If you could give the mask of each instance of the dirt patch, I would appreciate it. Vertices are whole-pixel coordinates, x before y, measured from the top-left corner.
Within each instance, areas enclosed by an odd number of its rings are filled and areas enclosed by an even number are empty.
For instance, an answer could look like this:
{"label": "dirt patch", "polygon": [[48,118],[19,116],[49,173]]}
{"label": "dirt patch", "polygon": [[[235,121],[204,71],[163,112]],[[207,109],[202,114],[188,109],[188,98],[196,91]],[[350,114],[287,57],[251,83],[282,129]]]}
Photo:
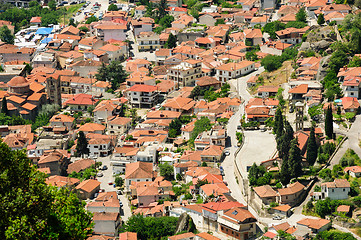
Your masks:
{"label": "dirt patch", "polygon": [[260,83],[251,89],[251,94],[255,94],[256,91],[258,87],[259,86],[263,85],[264,86],[280,86],[284,83],[287,83],[289,78],[290,78],[292,72],[294,71],[292,66],[292,62],[291,60],[289,61],[285,61],[282,66],[281,68],[272,72],[262,72],[259,77],[263,77],[263,83]]}

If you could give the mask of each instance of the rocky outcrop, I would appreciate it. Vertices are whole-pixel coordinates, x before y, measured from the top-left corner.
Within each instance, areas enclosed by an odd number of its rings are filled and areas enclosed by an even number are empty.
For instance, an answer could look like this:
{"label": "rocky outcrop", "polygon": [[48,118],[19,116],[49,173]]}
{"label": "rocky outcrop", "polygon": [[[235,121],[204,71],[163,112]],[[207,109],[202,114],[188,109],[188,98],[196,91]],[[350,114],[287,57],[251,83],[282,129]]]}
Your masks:
{"label": "rocky outcrop", "polygon": [[179,218],[177,223],[176,230],[176,234],[182,232],[196,232],[196,227],[194,223],[192,218],[186,213],[182,213]]}
{"label": "rocky outcrop", "polygon": [[312,44],[311,43],[311,48],[316,51],[325,50],[332,44],[332,42],[324,40],[323,40],[316,42]]}
{"label": "rocky outcrop", "polygon": [[316,80],[319,81],[324,80],[322,79],[326,76],[329,62],[331,57],[331,55],[329,55],[324,57],[323,57],[320,62],[319,68],[316,76]]}

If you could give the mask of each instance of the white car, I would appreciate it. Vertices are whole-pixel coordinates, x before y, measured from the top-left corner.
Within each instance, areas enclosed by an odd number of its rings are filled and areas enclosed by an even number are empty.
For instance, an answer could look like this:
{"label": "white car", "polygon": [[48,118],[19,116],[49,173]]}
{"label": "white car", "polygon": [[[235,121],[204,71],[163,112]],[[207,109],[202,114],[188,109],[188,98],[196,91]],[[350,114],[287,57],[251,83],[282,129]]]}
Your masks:
{"label": "white car", "polygon": [[224,152],[225,156],[229,156],[230,154],[230,152],[228,150]]}
{"label": "white car", "polygon": [[97,177],[102,177],[103,175],[103,173],[99,172],[98,174],[97,172]]}

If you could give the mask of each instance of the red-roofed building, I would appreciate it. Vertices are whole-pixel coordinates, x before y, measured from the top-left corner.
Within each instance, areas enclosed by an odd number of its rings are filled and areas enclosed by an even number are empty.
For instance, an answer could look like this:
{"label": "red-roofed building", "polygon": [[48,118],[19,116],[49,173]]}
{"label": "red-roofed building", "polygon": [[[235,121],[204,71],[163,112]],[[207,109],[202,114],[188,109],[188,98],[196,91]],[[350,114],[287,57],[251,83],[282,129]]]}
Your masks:
{"label": "red-roofed building", "polygon": [[341,97],[343,109],[346,112],[353,112],[357,113],[357,112],[360,107],[360,105],[356,97],[343,97],[342,99]]}
{"label": "red-roofed building", "polygon": [[84,94],[78,94],[76,95],[65,102],[64,105],[69,106],[72,111],[80,111],[87,110],[88,107],[91,106],[95,105],[98,101],[99,100],[95,100],[92,95]]}
{"label": "red-roofed building", "polygon": [[42,17],[32,17],[30,21],[30,25],[32,26],[36,26],[40,27],[41,25],[41,21]]}
{"label": "red-roofed building", "polygon": [[153,107],[156,103],[157,105],[158,97],[158,90],[156,86],[148,85],[142,85],[136,84],[126,90],[127,95],[131,105],[134,106],[141,108],[144,107],[148,108]]}

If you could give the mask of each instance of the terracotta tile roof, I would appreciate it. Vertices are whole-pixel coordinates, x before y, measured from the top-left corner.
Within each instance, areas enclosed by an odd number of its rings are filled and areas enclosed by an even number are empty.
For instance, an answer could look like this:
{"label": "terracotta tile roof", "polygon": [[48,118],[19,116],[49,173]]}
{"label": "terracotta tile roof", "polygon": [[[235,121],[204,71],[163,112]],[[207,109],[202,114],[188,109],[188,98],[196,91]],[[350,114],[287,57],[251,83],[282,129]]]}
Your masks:
{"label": "terracotta tile roof", "polygon": [[340,100],[342,100],[342,104],[344,109],[357,109],[361,106],[360,105],[358,101],[357,98],[348,97],[344,97]]}
{"label": "terracotta tile roof", "polygon": [[198,165],[198,163],[193,161],[186,161],[188,162],[176,163],[175,162],[174,167],[177,168],[184,168],[193,167],[197,167]]}
{"label": "terracotta tile roof", "polygon": [[41,23],[41,17],[32,17],[30,21],[30,23]]}
{"label": "terracotta tile roof", "polygon": [[135,232],[123,232],[125,233],[120,233],[119,236],[119,240],[137,240],[137,233]]}
{"label": "terracotta tile roof", "polygon": [[224,212],[224,214],[222,217],[226,216],[232,219],[234,219],[240,223],[251,221],[257,221],[257,219],[247,210],[239,207],[235,207],[233,208],[228,210]]}
{"label": "terracotta tile roof", "polygon": [[25,99],[14,95],[10,96],[8,99],[7,97],[7,101],[11,101],[17,103],[17,104],[21,104],[25,102]]}
{"label": "terracotta tile roof", "polygon": [[31,111],[35,109],[36,107],[37,109],[37,106],[33,104],[29,103],[25,103],[25,104],[21,106],[23,108],[27,110],[30,110]]}
{"label": "terracotta tile roof", "polygon": [[228,71],[235,71],[240,70],[246,67],[250,66],[254,64],[254,62],[245,60],[239,63],[230,63],[224,64],[216,68],[217,70]]}
{"label": "terracotta tile roof", "polygon": [[339,212],[343,212],[347,213],[350,212],[350,206],[346,205],[341,205],[339,206],[338,206],[336,211]]}
{"label": "terracotta tile roof", "polygon": [[278,193],[282,196],[283,195],[290,195],[300,192],[304,190],[305,186],[298,182],[294,182],[296,183],[291,184],[286,188],[278,189]]}
{"label": "terracotta tile roof", "polygon": [[180,160],[195,161],[201,161],[201,155],[202,151],[185,151],[181,157]]}
{"label": "terracotta tile roof", "polygon": [[278,234],[268,231],[262,235],[265,237],[271,239],[275,238],[277,235]]}
{"label": "terracotta tile roof", "polygon": [[75,40],[79,40],[82,38],[79,36],[67,34],[54,34],[54,38],[53,38],[54,40],[58,39],[62,39],[66,40],[67,39]]}
{"label": "terracotta tile roof", "polygon": [[34,93],[28,97],[27,100],[30,101],[40,101],[40,100],[44,94],[45,95],[47,94],[45,93]]}
{"label": "terracotta tile roof", "polygon": [[118,51],[122,49],[122,47],[114,45],[115,44],[107,44],[103,46],[99,49],[101,50],[109,52]]}
{"label": "terracotta tile roof", "polygon": [[245,34],[245,38],[251,39],[256,38],[262,38],[262,33],[261,29],[248,29],[244,31]]}
{"label": "terracotta tile roof", "polygon": [[214,184],[206,184],[200,187],[206,196],[209,196],[213,194],[215,196],[221,195],[225,193],[230,192],[229,188],[223,183],[218,183]]}
{"label": "terracotta tile roof", "polygon": [[265,186],[254,187],[254,190],[256,194],[262,198],[275,197],[277,196],[277,192],[273,190],[273,188],[269,185],[263,185]]}
{"label": "terracotta tile roof", "polygon": [[68,123],[72,123],[75,119],[75,118],[69,115],[61,114],[57,115],[54,115],[50,120],[50,122],[57,122]]}
{"label": "terracotta tile roof", "polygon": [[64,28],[60,33],[60,34],[64,34],[69,33],[75,35],[79,35],[80,31],[79,29],[71,25],[69,26]]}
{"label": "terracotta tile roof", "polygon": [[109,122],[108,123],[108,124],[115,125],[125,125],[131,122],[131,118],[121,117],[117,117],[115,118]]}
{"label": "terracotta tile roof", "polygon": [[279,88],[278,86],[259,86],[257,90],[258,93],[263,92],[277,93]]}
{"label": "terracotta tile roof", "polygon": [[330,221],[328,220],[319,218],[315,219],[307,218],[303,218],[303,219],[297,222],[297,224],[303,225],[308,227],[312,229],[319,229],[330,223]]}
{"label": "terracotta tile roof", "polygon": [[85,94],[81,93],[76,95],[72,98],[71,98],[64,103],[64,105],[92,105],[99,101],[97,100],[95,100],[92,96],[92,95]]}
{"label": "terracotta tile roof", "polygon": [[306,84],[301,84],[297,86],[296,86],[288,91],[290,92],[288,93],[297,94],[306,94],[308,90],[308,85]]}
{"label": "terracotta tile roof", "polygon": [[78,129],[78,133],[80,131],[87,132],[104,131],[106,127],[104,125],[96,123],[87,123],[83,125]]}
{"label": "terracotta tile roof", "polygon": [[161,80],[161,82],[156,85],[158,89],[159,92],[168,92],[172,89],[174,88],[175,84],[175,82],[171,80]]}
{"label": "terracotta tile roof", "polygon": [[181,114],[180,112],[164,110],[158,110],[156,111],[152,111],[147,113],[147,119],[174,119],[179,118]]}
{"label": "terracotta tile roof", "polygon": [[216,78],[208,76],[204,76],[202,77],[197,79],[196,81],[196,85],[203,87],[204,86],[209,86],[214,85],[221,84]]}
{"label": "terracotta tile roof", "polygon": [[196,235],[197,237],[198,235],[199,240],[221,240],[221,239],[210,234],[206,232],[203,232]]}
{"label": "terracotta tile roof", "polygon": [[71,186],[79,183],[80,181],[79,179],[67,177],[55,175],[53,176],[51,176],[46,179],[46,184],[58,187],[69,186]]}
{"label": "terracotta tile roof", "polygon": [[38,164],[48,163],[53,162],[59,162],[63,161],[64,157],[64,156],[61,152],[57,150],[54,150],[49,153],[50,154],[45,154],[41,156],[38,162]]}
{"label": "terracotta tile roof", "polygon": [[164,105],[162,106],[166,108],[178,109],[187,111],[191,109],[194,105],[196,103],[192,100],[194,99],[181,97],[175,97],[177,98],[168,99]]}
{"label": "terracotta tile roof", "polygon": [[95,164],[95,161],[91,159],[82,159],[75,161],[75,162],[68,165],[67,173],[70,174],[73,172],[77,172],[77,173],[83,170],[91,167],[91,166]]}
{"label": "terracotta tile roof", "polygon": [[33,82],[31,83],[30,84],[30,90],[31,90],[36,93],[36,92],[40,92],[44,90],[45,90],[45,86],[44,86],[41,84],[37,82]]}
{"label": "terracotta tile roof", "polygon": [[94,212],[93,215],[93,221],[116,221],[120,218],[119,213],[113,212]]}
{"label": "terracotta tile roof", "polygon": [[233,208],[236,207],[242,208],[245,207],[244,205],[236,201],[227,201],[225,202],[209,202],[205,204],[203,204],[202,209],[208,211],[215,213],[219,211],[225,211]]}
{"label": "terracotta tile roof", "polygon": [[348,171],[356,173],[361,173],[361,166],[352,166],[350,167],[346,167],[344,170],[344,172],[350,172]]}
{"label": "terracotta tile roof", "polygon": [[282,205],[274,207],[273,208],[274,210],[283,211],[281,212],[286,212],[290,210],[292,208],[290,206],[286,204],[287,205]]}
{"label": "terracotta tile roof", "polygon": [[194,233],[190,232],[186,233],[181,234],[168,237],[168,240],[179,240],[195,238],[197,236]]}
{"label": "terracotta tile roof", "polygon": [[211,145],[207,147],[202,151],[201,156],[217,156],[217,157],[222,155],[224,148],[223,146]]}
{"label": "terracotta tile roof", "polygon": [[322,183],[322,186],[326,186],[328,188],[350,188],[350,183],[345,179],[336,179],[332,182],[328,182]]}
{"label": "terracotta tile roof", "polygon": [[149,178],[152,178],[154,174],[153,173],[153,165],[152,163],[140,162],[135,162],[133,163],[129,163],[126,165],[125,178],[126,179]]}
{"label": "terracotta tile roof", "polygon": [[156,86],[146,85],[140,85],[136,84],[138,85],[134,85],[127,90],[127,91],[134,92],[152,92],[157,91],[157,87]]}
{"label": "terracotta tile roof", "polygon": [[126,147],[124,146],[122,147],[115,147],[114,152],[115,153],[127,156],[131,156],[136,154],[139,150],[139,148],[130,147]]}
{"label": "terracotta tile roof", "polygon": [[86,180],[85,180],[82,182],[77,186],[76,187],[77,190],[81,190],[85,192],[87,192],[89,193],[93,191],[98,187],[100,186],[100,182],[96,180],[90,179]]}

